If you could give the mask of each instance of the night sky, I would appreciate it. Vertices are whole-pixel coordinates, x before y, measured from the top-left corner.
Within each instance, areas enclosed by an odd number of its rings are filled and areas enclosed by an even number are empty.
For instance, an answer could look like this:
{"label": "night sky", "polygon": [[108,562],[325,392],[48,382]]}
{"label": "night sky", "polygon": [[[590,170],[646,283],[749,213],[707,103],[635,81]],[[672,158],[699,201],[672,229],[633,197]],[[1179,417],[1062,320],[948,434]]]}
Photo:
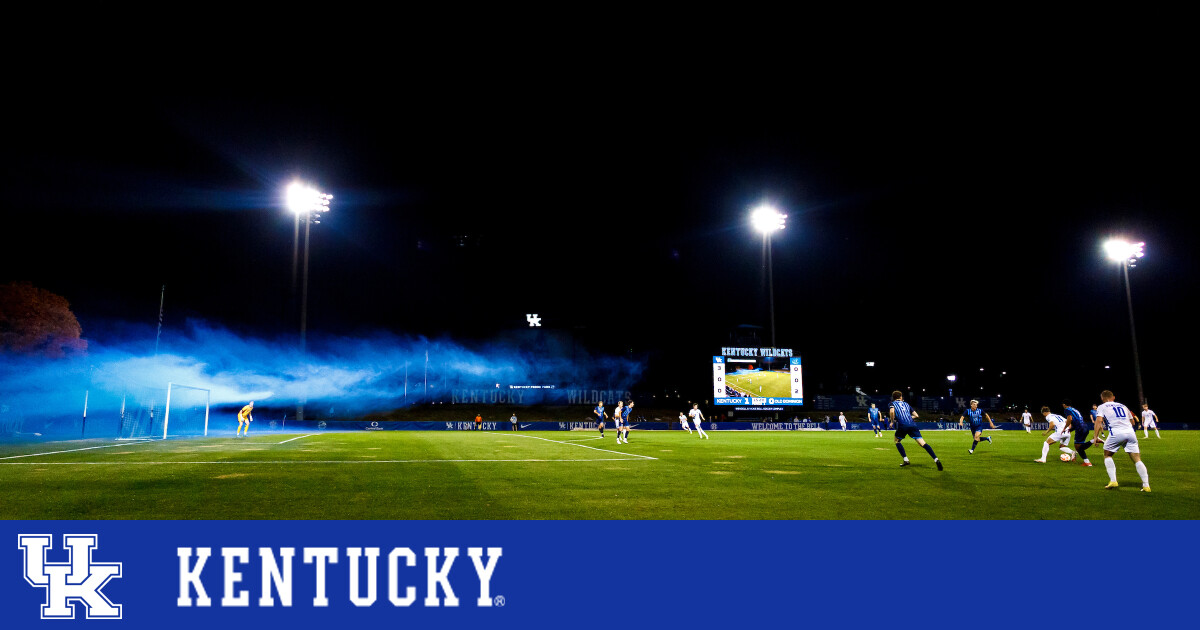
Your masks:
{"label": "night sky", "polygon": [[525,313],[539,313],[547,329],[568,329],[597,352],[649,360],[645,391],[680,388],[701,398],[708,389],[708,361],[741,325],[768,325],[761,238],[748,224],[749,208],[768,200],[788,214],[788,226],[772,239],[777,346],[794,348],[804,359],[808,396],[859,385],[874,390],[944,388],[946,373],[960,374],[962,394],[996,393],[1038,405],[1069,396],[1083,403],[1107,386],[1131,407],[1136,404],[1126,303],[1117,265],[1105,260],[1100,243],[1111,234],[1146,242],[1147,257],[1132,270],[1133,301],[1146,395],[1165,421],[1182,421],[1195,338],[1186,304],[1195,292],[1197,261],[1191,233],[1196,136],[1189,102],[1166,90],[1140,90],[1121,80],[1087,85],[1059,81],[1049,72],[1037,80],[954,80],[857,86],[809,84],[785,97],[763,85],[613,85],[493,82],[483,88],[398,82],[392,89],[360,94],[339,88],[306,100],[267,94],[38,93],[20,103],[3,149],[9,219],[0,231],[0,281],[26,280],[67,297],[89,339],[111,333],[117,321],[154,325],[163,283],[167,327],[196,317],[247,335],[277,337],[297,330],[290,297],[294,221],[281,202],[284,186],[297,177],[335,195],[330,214],[312,233],[309,320],[311,334],[352,336],[382,330],[479,342],[526,326]]}

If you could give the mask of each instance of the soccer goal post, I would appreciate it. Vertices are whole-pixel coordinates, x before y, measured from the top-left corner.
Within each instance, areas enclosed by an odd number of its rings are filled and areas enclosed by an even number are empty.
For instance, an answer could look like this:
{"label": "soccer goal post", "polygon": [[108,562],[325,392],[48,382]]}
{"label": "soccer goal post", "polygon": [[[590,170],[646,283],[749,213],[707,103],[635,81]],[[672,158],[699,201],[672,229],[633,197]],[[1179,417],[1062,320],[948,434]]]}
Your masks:
{"label": "soccer goal post", "polygon": [[194,435],[202,435],[207,436],[211,393],[208,389],[174,383],[168,383],[163,421],[163,440],[169,436]]}

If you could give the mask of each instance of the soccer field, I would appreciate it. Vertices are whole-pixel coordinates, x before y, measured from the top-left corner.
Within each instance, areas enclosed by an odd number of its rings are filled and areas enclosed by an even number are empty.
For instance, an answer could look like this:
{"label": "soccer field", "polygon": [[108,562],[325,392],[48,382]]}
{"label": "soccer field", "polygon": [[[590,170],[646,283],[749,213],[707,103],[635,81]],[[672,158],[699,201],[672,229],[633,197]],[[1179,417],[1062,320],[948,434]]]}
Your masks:
{"label": "soccer field", "polygon": [[257,434],[245,439],[218,437],[142,442],[98,440],[0,445],[0,517],[11,519],[1200,519],[1200,432],[1174,431],[1140,441],[1154,493],[1143,493],[1129,457],[1117,454],[1119,490],[1101,490],[1107,481],[1100,452],[1092,469],[1053,460],[1044,465],[1032,462],[1040,453],[1040,436],[1013,431],[991,431],[995,444],[981,444],[974,455],[967,454],[971,436],[958,430],[925,434],[947,468],[939,474],[928,455],[910,439],[904,442],[913,465],[904,469],[890,437],[876,438],[869,432],[715,432],[705,441],[683,431],[634,431],[629,445],[617,445],[611,430],[602,441],[594,432],[514,432],[398,431],[304,434]]}
{"label": "soccer field", "polygon": [[791,390],[789,381],[790,375],[786,372],[780,372],[763,371],[743,374],[728,374],[727,379],[728,385],[745,395],[759,397],[791,397]]}

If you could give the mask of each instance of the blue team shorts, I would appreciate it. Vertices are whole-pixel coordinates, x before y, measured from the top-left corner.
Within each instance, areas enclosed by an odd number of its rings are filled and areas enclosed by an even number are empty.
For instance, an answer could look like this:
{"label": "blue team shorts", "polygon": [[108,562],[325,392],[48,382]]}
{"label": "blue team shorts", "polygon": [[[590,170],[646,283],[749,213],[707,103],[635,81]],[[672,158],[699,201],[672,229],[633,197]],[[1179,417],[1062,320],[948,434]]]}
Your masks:
{"label": "blue team shorts", "polygon": [[983,425],[981,424],[976,425],[974,424],[970,424],[971,428],[970,430],[972,434],[983,431]]}
{"label": "blue team shorts", "polygon": [[1079,444],[1085,443],[1089,441],[1087,437],[1091,429],[1079,429],[1074,432],[1075,436],[1074,443]]}
{"label": "blue team shorts", "polygon": [[899,440],[904,438],[906,436],[913,438],[914,440],[922,437],[919,429],[915,426],[907,427],[899,425],[895,432],[895,438]]}

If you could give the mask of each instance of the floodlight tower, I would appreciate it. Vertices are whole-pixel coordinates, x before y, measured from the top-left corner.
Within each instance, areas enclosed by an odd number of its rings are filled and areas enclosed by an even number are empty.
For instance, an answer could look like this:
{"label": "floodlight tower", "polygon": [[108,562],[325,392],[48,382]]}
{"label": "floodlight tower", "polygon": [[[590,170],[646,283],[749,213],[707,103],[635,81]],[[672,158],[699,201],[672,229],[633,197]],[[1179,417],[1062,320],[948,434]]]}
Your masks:
{"label": "floodlight tower", "polygon": [[771,205],[763,203],[759,205],[752,211],[751,220],[756,230],[763,234],[764,250],[764,256],[766,261],[769,296],[771,343],[772,348],[776,347],[773,291],[771,235],[776,231],[784,229],[787,215],[781,213]]}
{"label": "floodlight tower", "polygon": [[1104,243],[1104,250],[1111,261],[1120,263],[1122,266],[1130,325],[1135,373],[1139,406],[1145,402],[1135,330],[1130,286],[1129,269],[1136,266],[1136,261],[1144,256],[1144,242],[1130,243],[1122,239],[1110,239]]}
{"label": "floodlight tower", "polygon": [[[304,245],[303,280],[301,295],[300,336],[301,355],[306,353],[307,297],[310,233],[312,223],[320,223],[321,214],[329,211],[329,206],[333,197],[299,182],[294,182],[287,188],[286,195],[288,208],[295,214],[295,232],[294,239],[292,284],[294,293],[296,286],[296,272],[298,253],[299,227],[302,216],[305,224]],[[297,406],[297,420],[303,420],[303,400]]]}

